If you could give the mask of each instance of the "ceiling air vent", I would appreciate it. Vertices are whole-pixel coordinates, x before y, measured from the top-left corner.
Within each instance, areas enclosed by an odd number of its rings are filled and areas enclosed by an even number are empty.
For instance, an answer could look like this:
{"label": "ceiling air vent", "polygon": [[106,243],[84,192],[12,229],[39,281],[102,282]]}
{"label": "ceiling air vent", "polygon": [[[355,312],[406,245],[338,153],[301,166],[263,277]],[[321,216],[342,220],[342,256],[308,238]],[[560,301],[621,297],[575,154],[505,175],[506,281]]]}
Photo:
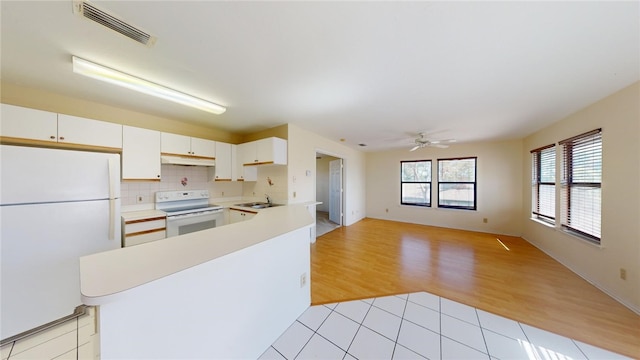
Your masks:
{"label": "ceiling air vent", "polygon": [[145,32],[127,23],[113,15],[105,11],[86,1],[80,1],[74,0],[73,5],[74,13],[81,15],[85,18],[93,21],[121,34],[127,37],[147,46],[152,46],[155,42],[156,38]]}

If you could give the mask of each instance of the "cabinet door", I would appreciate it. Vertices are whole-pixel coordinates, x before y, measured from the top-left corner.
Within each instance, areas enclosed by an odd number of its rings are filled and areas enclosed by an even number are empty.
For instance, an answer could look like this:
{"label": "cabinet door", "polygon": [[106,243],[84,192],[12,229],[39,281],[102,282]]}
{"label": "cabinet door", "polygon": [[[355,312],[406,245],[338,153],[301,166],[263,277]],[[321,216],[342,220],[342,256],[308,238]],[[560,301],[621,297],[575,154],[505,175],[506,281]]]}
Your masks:
{"label": "cabinet door", "polygon": [[27,139],[51,142],[57,142],[57,114],[50,112],[32,109],[6,104],[0,104],[1,115],[0,130],[1,137]]}
{"label": "cabinet door", "polygon": [[259,160],[257,156],[257,145],[255,141],[251,142],[245,143],[238,145],[239,154],[241,158],[243,164],[256,164]]}
{"label": "cabinet door", "polygon": [[287,141],[279,138],[272,137],[270,138],[263,139],[256,141],[256,149],[258,161],[259,163],[287,165]]}
{"label": "cabinet door", "polygon": [[237,181],[242,178],[242,164],[239,164],[238,157],[237,149],[237,145],[233,144],[231,144],[231,168],[232,166],[231,173],[232,181]]}
{"label": "cabinet door", "polygon": [[187,136],[169,133],[161,132],[161,151],[163,154],[182,155],[191,155],[191,138]]}
{"label": "cabinet door", "polygon": [[127,126],[123,126],[122,172],[122,176],[123,180],[133,179],[154,180],[160,180],[160,172],[161,166],[160,159],[161,137],[160,132],[151,130]]}
{"label": "cabinet door", "polygon": [[60,143],[80,144],[122,149],[122,125],[62,114],[58,114],[58,138]]}
{"label": "cabinet door", "polygon": [[227,143],[215,142],[215,151],[216,155],[215,168],[215,174],[214,181],[232,181],[232,145]]}
{"label": "cabinet door", "polygon": [[211,158],[216,158],[217,156],[216,145],[215,141],[197,138],[191,138],[191,155],[200,157]]}
{"label": "cabinet door", "polygon": [[272,160],[274,164],[287,165],[287,151],[288,153],[287,146],[287,140],[279,138],[272,138]]}
{"label": "cabinet door", "polygon": [[256,214],[256,213],[238,210],[232,209],[229,210],[230,218],[230,224],[234,223],[249,220],[253,218]]}
{"label": "cabinet door", "polygon": [[229,223],[231,224],[243,221],[244,219],[243,215],[242,217],[243,212],[238,210],[230,209],[229,212]]}

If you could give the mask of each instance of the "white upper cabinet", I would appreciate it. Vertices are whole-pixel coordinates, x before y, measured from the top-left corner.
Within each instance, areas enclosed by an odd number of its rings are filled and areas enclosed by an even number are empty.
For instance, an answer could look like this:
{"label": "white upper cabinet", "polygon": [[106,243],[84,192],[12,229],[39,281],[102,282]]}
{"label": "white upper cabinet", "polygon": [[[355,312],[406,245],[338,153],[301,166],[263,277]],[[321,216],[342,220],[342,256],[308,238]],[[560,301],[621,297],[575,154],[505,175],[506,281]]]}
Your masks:
{"label": "white upper cabinet", "polygon": [[191,138],[191,151],[193,156],[203,157],[208,158],[216,158],[216,143],[215,141],[197,138]]}
{"label": "white upper cabinet", "polygon": [[32,141],[76,145],[84,145],[95,147],[118,149],[122,149],[122,125],[117,124],[44,111],[5,104],[1,104],[1,112],[2,122],[0,130],[1,136],[6,139],[28,142]]}
{"label": "white upper cabinet", "polygon": [[161,132],[161,152],[165,154],[186,155],[191,155],[191,137],[176,134]]}
{"label": "white upper cabinet", "polygon": [[215,152],[216,156],[215,167],[215,172],[214,181],[230,181],[234,180],[233,173],[232,144],[220,142],[215,142]]}
{"label": "white upper cabinet", "polygon": [[123,126],[122,171],[122,180],[160,180],[161,168],[160,148],[161,140],[160,132],[152,130],[145,129],[127,126]]}
{"label": "white upper cabinet", "polygon": [[122,125],[67,115],[58,114],[58,142],[62,143],[91,145],[95,146],[122,149]]}
{"label": "white upper cabinet", "polygon": [[176,134],[161,132],[161,153],[169,155],[177,155],[198,157],[215,159],[216,155],[216,142],[211,140],[196,138]]}
{"label": "white upper cabinet", "polygon": [[242,160],[243,165],[263,165],[267,164],[282,165],[287,165],[287,141],[276,137],[272,137],[242,144],[240,144]]}
{"label": "white upper cabinet", "polygon": [[235,162],[237,169],[237,181],[257,181],[257,166],[244,166],[244,164],[248,162],[252,162],[255,157],[256,149],[255,144],[252,142],[237,145],[237,158]]}
{"label": "white upper cabinet", "polygon": [[231,147],[231,167],[232,165],[231,173],[232,181],[234,181],[243,180],[242,175],[242,170],[243,166],[242,165],[238,160],[238,145],[232,144]]}
{"label": "white upper cabinet", "polygon": [[4,138],[27,139],[50,142],[57,142],[57,114],[45,111],[32,109],[6,104],[0,104],[1,110],[0,135]]}

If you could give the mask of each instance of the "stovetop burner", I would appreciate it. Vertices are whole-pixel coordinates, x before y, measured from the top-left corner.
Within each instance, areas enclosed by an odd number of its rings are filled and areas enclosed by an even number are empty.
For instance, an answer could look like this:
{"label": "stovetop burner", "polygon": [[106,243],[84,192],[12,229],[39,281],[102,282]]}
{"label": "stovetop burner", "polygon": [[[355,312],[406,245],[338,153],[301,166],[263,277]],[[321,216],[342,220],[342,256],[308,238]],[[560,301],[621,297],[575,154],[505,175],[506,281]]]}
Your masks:
{"label": "stovetop burner", "polygon": [[188,191],[176,191],[156,192],[156,196],[155,209],[166,212],[170,216],[222,209],[221,206],[208,203],[209,193],[207,190],[190,190]]}

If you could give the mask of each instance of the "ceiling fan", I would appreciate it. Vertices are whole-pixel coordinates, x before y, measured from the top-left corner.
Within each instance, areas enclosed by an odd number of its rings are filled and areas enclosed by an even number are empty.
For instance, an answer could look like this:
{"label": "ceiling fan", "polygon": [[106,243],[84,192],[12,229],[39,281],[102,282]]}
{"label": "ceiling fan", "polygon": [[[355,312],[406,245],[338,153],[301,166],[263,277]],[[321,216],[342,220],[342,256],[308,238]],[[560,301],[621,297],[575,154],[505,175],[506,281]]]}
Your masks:
{"label": "ceiling fan", "polygon": [[408,151],[414,151],[418,149],[426,147],[447,148],[450,146],[446,144],[452,143],[456,141],[455,139],[437,140],[430,140],[426,138],[426,134],[423,132],[418,133],[419,137],[414,140],[415,146]]}

